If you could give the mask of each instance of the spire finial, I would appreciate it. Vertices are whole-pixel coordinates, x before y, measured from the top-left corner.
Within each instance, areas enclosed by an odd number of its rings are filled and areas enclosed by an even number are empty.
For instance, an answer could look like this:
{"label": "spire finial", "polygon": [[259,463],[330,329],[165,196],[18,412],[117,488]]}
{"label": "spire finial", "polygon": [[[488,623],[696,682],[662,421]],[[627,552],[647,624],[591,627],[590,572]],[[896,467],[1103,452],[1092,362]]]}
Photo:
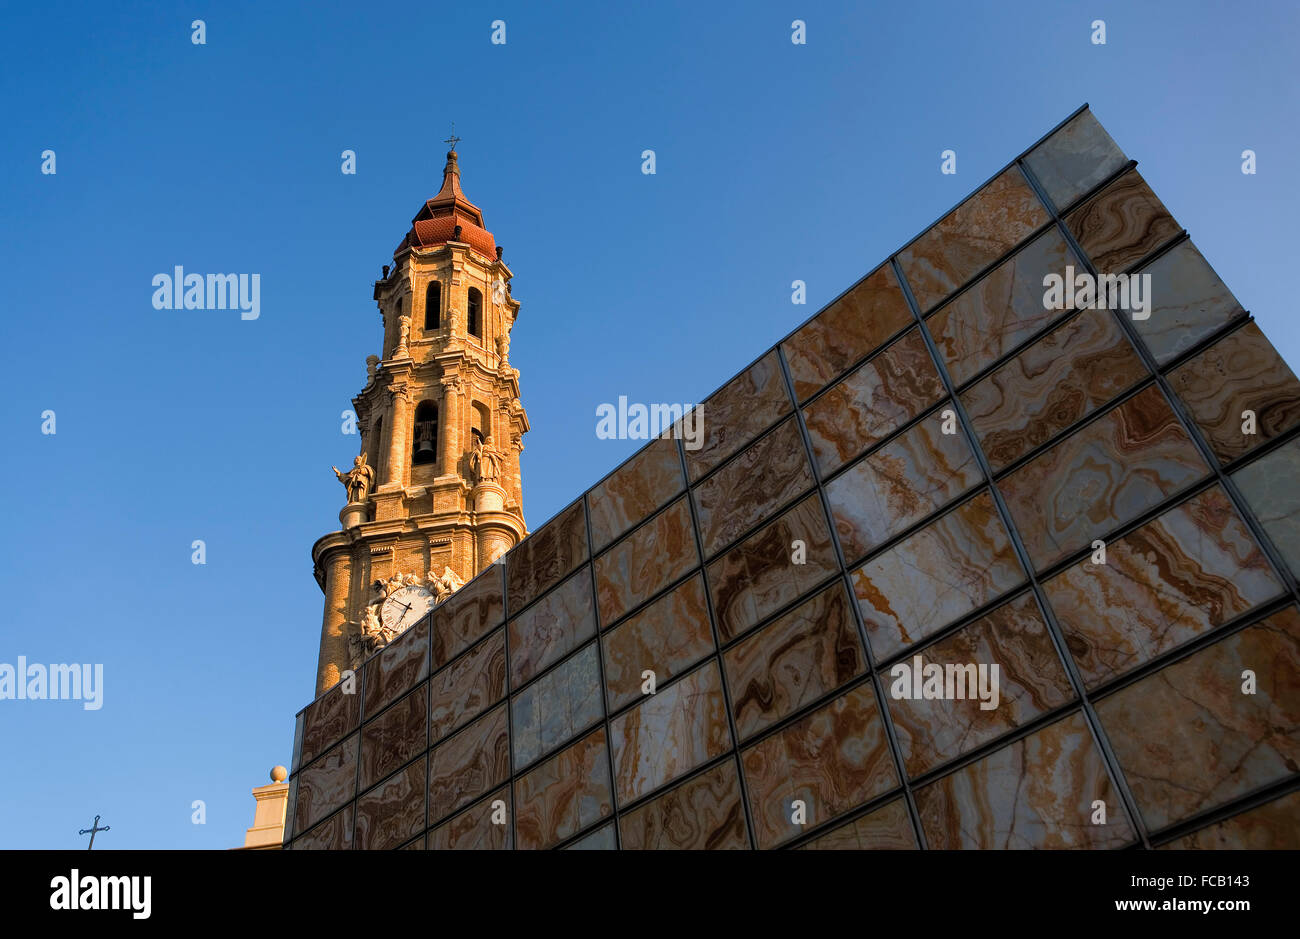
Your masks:
{"label": "spire finial", "polygon": [[462,138],[457,137],[454,132],[454,122],[452,122],[452,129],[451,136],[443,141],[448,144],[450,151],[455,152],[455,146]]}

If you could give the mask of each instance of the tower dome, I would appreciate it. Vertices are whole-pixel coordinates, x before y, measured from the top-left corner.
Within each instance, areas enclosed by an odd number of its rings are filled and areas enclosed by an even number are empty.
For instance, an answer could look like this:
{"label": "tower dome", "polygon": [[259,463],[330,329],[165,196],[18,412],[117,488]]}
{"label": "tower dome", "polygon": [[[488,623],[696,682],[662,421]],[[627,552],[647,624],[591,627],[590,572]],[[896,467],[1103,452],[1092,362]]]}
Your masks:
{"label": "tower dome", "polygon": [[[439,192],[425,203],[412,221],[412,227],[394,253],[399,253],[406,247],[422,248],[442,245],[454,241],[468,244],[473,250],[490,258],[495,257],[496,247],[492,233],[485,229],[481,210],[466,198],[460,186],[460,173],[457,153],[452,149],[447,155],[442,186]],[[458,237],[456,231],[459,226],[460,232]]]}

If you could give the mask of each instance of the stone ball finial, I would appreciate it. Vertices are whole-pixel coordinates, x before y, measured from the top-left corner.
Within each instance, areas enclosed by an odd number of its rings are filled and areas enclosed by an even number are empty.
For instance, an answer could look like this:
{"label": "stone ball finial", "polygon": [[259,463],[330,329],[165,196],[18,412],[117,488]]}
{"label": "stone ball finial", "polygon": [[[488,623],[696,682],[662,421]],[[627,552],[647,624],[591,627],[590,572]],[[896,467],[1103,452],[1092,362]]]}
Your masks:
{"label": "stone ball finial", "polygon": [[285,766],[277,765],[270,770],[270,777],[273,782],[277,783],[282,782],[287,778],[288,772]]}

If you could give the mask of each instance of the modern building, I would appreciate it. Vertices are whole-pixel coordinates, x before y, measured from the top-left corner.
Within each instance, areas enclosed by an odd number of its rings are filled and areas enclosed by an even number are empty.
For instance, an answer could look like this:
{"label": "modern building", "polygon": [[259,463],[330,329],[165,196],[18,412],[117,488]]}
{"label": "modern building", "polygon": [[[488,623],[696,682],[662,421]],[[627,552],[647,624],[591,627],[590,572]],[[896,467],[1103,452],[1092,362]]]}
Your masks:
{"label": "modern building", "polygon": [[[705,400],[700,447],[672,435],[655,440],[523,540],[517,440],[528,427],[502,344],[518,304],[487,301],[494,282],[510,279],[477,210],[460,195],[455,157],[376,290],[385,326],[383,354],[356,403],[377,485],[343,510],[343,526],[313,550],[326,600],[318,697],[297,716],[285,837],[287,848],[551,849],[1300,847],[1300,383],[1130,161],[1085,107]],[[466,581],[418,618],[364,612],[395,594],[394,576],[428,582],[446,567]],[[500,451],[496,490],[485,490],[469,442],[476,429]]]}

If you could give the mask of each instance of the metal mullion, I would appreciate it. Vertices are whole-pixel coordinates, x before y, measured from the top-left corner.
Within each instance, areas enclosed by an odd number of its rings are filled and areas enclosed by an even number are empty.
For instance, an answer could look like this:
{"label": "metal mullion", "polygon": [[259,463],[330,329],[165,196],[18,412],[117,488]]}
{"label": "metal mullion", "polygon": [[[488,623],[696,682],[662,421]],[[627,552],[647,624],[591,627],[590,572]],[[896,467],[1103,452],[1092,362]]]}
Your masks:
{"label": "metal mullion", "polygon": [[[664,501],[656,505],[644,515],[610,537],[599,550],[598,554],[602,556],[618,543],[631,534],[645,522],[662,513],[687,491],[688,485],[683,483],[682,489],[676,491]],[[589,496],[596,487],[591,487],[586,491],[585,495]],[[591,560],[594,564],[597,555],[593,555]],[[595,548],[594,540],[589,547]]]}
{"label": "metal mullion", "polygon": [[[439,749],[445,746],[454,738],[468,731],[471,724],[480,719],[485,717],[497,706],[503,706],[509,709],[509,699],[507,698],[492,707],[486,708],[483,712],[445,736],[434,745],[434,749]],[[453,809],[431,819],[427,824],[427,828],[431,829],[466,810],[470,806],[481,800],[484,795],[480,795],[458,808]],[[499,784],[489,786],[491,790],[510,785],[513,779],[512,775],[508,773],[507,779]],[[429,775],[431,778],[433,757],[432,751],[429,751]],[[508,737],[510,732],[509,725],[509,716],[507,713]]]}
{"label": "metal mullion", "polygon": [[[521,682],[517,689],[512,690],[505,699],[508,703],[517,694],[532,687],[545,677],[554,672],[584,652],[587,645],[599,636],[593,636],[583,641],[578,645],[562,654],[559,658],[539,670],[525,681]],[[534,760],[527,765],[531,766],[538,761]]]}
{"label": "metal mullion", "polygon": [[[501,628],[503,632],[504,658],[504,701],[506,709],[508,756],[508,778],[505,784],[510,792],[509,819],[509,850],[517,850],[516,820],[517,800],[515,792],[515,774],[511,698],[510,640],[509,629],[510,619],[508,574],[506,567],[509,562],[503,557],[494,562],[500,569],[503,611]],[[471,650],[475,646],[471,646],[447,662],[448,667],[457,659]],[[430,749],[429,772],[431,781],[433,758]],[[434,825],[432,818],[427,820],[431,831]],[[443,738],[449,739],[455,731]],[[485,708],[483,714],[487,713],[491,708]],[[445,816],[444,822],[452,816]]]}
{"label": "metal mullion", "polygon": [[[1078,196],[1062,210],[1053,213],[1062,217],[1068,215],[1098,194],[1119,178],[1131,170],[1135,169],[1138,165],[1136,160],[1128,158],[1124,164],[1086,191]],[[1027,165],[1024,160],[1029,155],[1027,151],[1013,162],[1020,165],[1023,171]],[[1051,212],[1055,207],[1044,201],[1044,206]],[[1045,195],[1044,191],[1038,186],[1034,186],[1035,191]]]}
{"label": "metal mullion", "polygon": [[[909,646],[881,659],[877,667],[885,671],[915,654],[942,642],[1003,606],[1013,602],[1030,589],[1030,584],[1026,581],[1017,587],[978,607]],[[1178,648],[1156,656],[1151,661],[1166,662],[1174,652],[1192,646],[1200,647],[1208,636],[1222,636],[1235,631],[1241,625],[1275,612],[1280,608],[1294,603],[1284,584],[1279,583],[1279,588],[1274,597],[1256,605],[1239,616],[1189,640]],[[1109,544],[1123,538],[1144,527],[1156,518],[1183,505],[1217,485],[1213,478],[1207,478],[1174,498],[1103,538]],[[1085,548],[1041,572],[1038,576],[1039,583],[1045,584],[1090,556],[1091,548]],[[1110,679],[1088,691],[1094,699],[1111,691],[1115,681],[1125,684],[1130,673],[1126,672],[1123,678]],[[1133,669],[1144,676],[1150,671],[1145,663]]]}
{"label": "metal mullion", "polygon": [[602,637],[625,625],[631,620],[646,612],[648,608],[665,599],[671,594],[683,586],[702,571],[700,567],[694,567],[685,574],[675,578],[665,586],[657,590],[646,600],[640,602],[607,626],[603,626],[599,629],[599,633]]}
{"label": "metal mullion", "polygon": [[732,711],[731,696],[721,652],[720,636],[707,569],[694,501],[690,494],[691,485],[683,440],[677,437],[677,448],[682,471],[687,481],[687,498],[692,533],[700,561],[699,571],[702,581],[708,619],[714,643],[712,657],[716,660],[720,678],[724,708],[732,741],[732,747],[728,752],[734,755],[737,763],[737,776],[742,808],[751,850],[760,850],[751,815],[747,784],[740,755],[740,743]]}
{"label": "metal mullion", "polygon": [[1051,320],[1019,342],[990,361],[960,383],[955,383],[954,387],[958,395],[962,395],[1017,358],[1052,332],[1064,326],[1089,308],[1083,307],[1060,311],[1060,316],[1056,319]]}
{"label": "metal mullion", "polygon": [[430,835],[434,829],[441,827],[460,815],[466,813],[485,802],[501,788],[510,789],[510,779],[497,786],[490,789],[459,808],[441,816],[426,829],[425,834]]}
{"label": "metal mullion", "polygon": [[812,843],[825,835],[838,830],[872,814],[892,802],[902,799],[906,808],[905,794],[901,785],[896,786],[847,812],[827,821],[818,823],[799,836],[779,846],[776,850],[798,850]]}
{"label": "metal mullion", "polygon": [[[1089,105],[1085,102],[1011,161],[1002,167],[955,205],[948,209],[911,239],[889,255],[882,263],[870,269],[866,275],[854,281],[850,287],[838,294],[834,298],[780,339],[773,348],[778,348],[791,339],[802,329],[839,301],[870,276],[882,268],[891,265],[895,255],[900,254],[994,180],[1021,161],[1082,113],[1089,110]],[[1080,200],[1091,195],[1108,184],[1123,171],[1137,164],[1130,160],[1125,167],[1089,190]],[[1030,241],[1035,234],[1011,249],[995,263],[1001,263]],[[963,291],[958,289],[936,305],[932,312],[936,311]],[[733,377],[737,377],[763,357],[760,356]],[[968,286],[979,279],[978,275],[969,280]]]}
{"label": "metal mullion", "polygon": [[355,811],[354,800],[350,800],[309,826],[303,832],[296,832],[287,844],[291,845],[299,841],[305,836],[311,832],[324,825],[332,819],[339,816],[349,808],[353,808],[354,812],[354,824],[355,822]]}
{"label": "metal mullion", "polygon": [[581,566],[592,562],[591,557],[587,556],[572,568],[559,576],[555,582],[540,592],[526,603],[521,605],[520,609],[516,612],[507,614],[503,620],[507,625],[511,619],[516,619],[528,612],[551,594],[562,584],[577,573]]}
{"label": "metal mullion", "polygon": [[917,774],[913,779],[913,784],[916,789],[924,788],[945,778],[955,774],[1001,750],[1008,748],[1081,710],[1081,699],[1075,697],[1035,716],[1031,719],[974,748],[947,759]]}
{"label": "metal mullion", "polygon": [[[599,686],[598,691],[602,712],[602,722],[605,738],[611,812],[610,818],[614,825],[615,850],[621,850],[621,834],[617,823],[619,813],[616,778],[613,757],[613,741],[607,695],[601,620],[596,586],[595,565],[588,490],[582,494],[583,510],[588,553],[589,584],[592,603],[592,614],[595,627],[594,641],[596,646]],[[641,522],[633,530],[640,528]]]}
{"label": "metal mullion", "polygon": [[[727,465],[739,457],[748,450],[773,434],[781,427],[790,416],[791,412],[782,412],[760,431],[724,455],[717,463],[701,473],[699,477],[693,480],[687,475],[686,490],[688,491],[704,483],[724,469]],[[682,443],[678,449],[685,449]],[[689,466],[684,472],[689,473]],[[705,419],[702,414],[701,421]]]}
{"label": "metal mullion", "polygon": [[878,670],[887,672],[895,666],[905,662],[913,656],[929,648],[954,636],[980,620],[986,618],[1002,607],[1014,602],[1030,591],[1030,584],[1025,580],[1012,589],[973,609],[940,628],[903,648],[879,659],[877,665]]}
{"label": "metal mullion", "polygon": [[432,717],[433,695],[433,647],[435,639],[435,630],[434,611],[430,610],[426,617],[428,624],[426,666],[426,744],[423,754],[426,760],[426,771],[424,789],[424,822],[422,832],[425,849],[428,850],[428,837],[431,826],[430,817],[430,786],[432,767]]}
{"label": "metal mullion", "polygon": [[946,397],[941,398],[921,411],[915,416],[907,420],[896,428],[889,431],[887,435],[878,440],[831,471],[825,473],[820,483],[824,487],[828,486],[850,470],[873,456],[908,432],[914,429],[936,413],[944,404]]}
{"label": "metal mullion", "polygon": [[862,672],[833,689],[826,691],[794,710],[753,733],[745,739],[743,745],[745,749],[750,749],[771,737],[778,736],[819,709],[839,698],[851,693],[869,680],[868,670],[864,667]]}
{"label": "metal mullion", "polygon": [[788,615],[841,579],[839,570],[828,574],[813,587],[791,600],[729,639],[721,642],[718,651],[724,654],[782,618]]}
{"label": "metal mullion", "polygon": [[[1130,535],[1180,505],[1214,487],[1216,480],[1213,476],[1208,475],[1173,492],[1161,502],[1129,520],[1096,536],[1107,544]],[[1090,556],[1093,550],[1090,545],[1086,545],[1037,571],[1036,577],[1041,582],[1047,582]]]}
{"label": "metal mullion", "polygon": [[[915,315],[918,321],[924,321],[958,298],[962,294],[971,289],[1035,240],[1051,231],[1053,224],[1051,217],[1038,226],[991,262],[983,266],[973,273],[966,276],[961,287],[955,289],[946,294],[925,311]],[[905,280],[901,266],[897,259],[904,249],[900,249],[891,256],[888,263],[896,264],[895,272],[901,284]],[[909,286],[904,292],[909,299],[908,306],[915,310],[919,310]],[[977,196],[981,190],[993,180],[991,179],[970,194],[967,199]],[[960,202],[949,214],[961,206]],[[1008,166],[997,175],[1012,167]],[[929,233],[928,228],[923,234]]]}
{"label": "metal mullion", "polygon": [[1283,586],[1271,599],[1258,604],[1245,612],[1153,657],[1123,673],[1108,678],[1089,690],[1090,697],[1098,701],[1111,696],[1132,685],[1136,684],[1167,667],[1174,665],[1218,643],[1259,624],[1284,609],[1294,606],[1294,602]]}
{"label": "metal mullion", "polygon": [[[360,783],[362,760],[362,724],[360,716],[364,709],[364,670],[364,662],[354,672],[357,682],[358,706],[358,725],[356,731],[357,741],[355,775],[353,796],[350,801],[353,809],[351,841],[351,850],[357,850],[356,833],[356,826],[359,802],[361,792]],[[346,741],[346,735],[342,740]]]}
{"label": "metal mullion", "polygon": [[[1300,602],[1300,591],[1295,578],[1232,480],[1224,472],[1213,450],[1205,439],[1198,424],[1187,411],[1181,399],[1174,391],[1167,377],[1129,318],[1116,309],[1111,309],[1112,315],[1149,371],[1156,376],[1156,381],[1175,416],[1211,472],[1223,487],[1233,505],[1255,538],[1277,575],[1287,587],[1293,599]],[[1027,180],[1054,219],[1067,244],[1075,252],[1087,271],[1097,283],[1098,272],[1090,257],[1080,246],[1028,166],[1021,166]],[[1136,271],[1159,255],[1154,253],[1127,266],[1125,272]],[[1161,249],[1170,251],[1176,242],[1171,238]],[[1180,228],[1180,235],[1186,235],[1186,231]]]}
{"label": "metal mullion", "polygon": [[1151,387],[1154,383],[1155,374],[1148,374],[1118,394],[1109,401],[1091,411],[1056,433],[1050,438],[1042,442],[997,470],[993,471],[993,479],[999,482],[1003,481],[1072,435],[1101,420],[1122,405]]}
{"label": "metal mullion", "polygon": [[1159,830],[1153,841],[1163,846],[1188,835],[1268,804],[1300,789],[1300,772],[1291,775],[1224,804],[1201,812],[1186,819],[1170,824]]}
{"label": "metal mullion", "polygon": [[878,559],[933,523],[957,510],[978,496],[982,488],[980,484],[976,484],[936,510],[909,524],[872,547],[864,554],[856,558],[852,564],[845,563],[845,569],[851,573],[855,572],[866,564]]}
{"label": "metal mullion", "polygon": [[[1083,681],[1036,575],[1035,568],[1009,512],[964,406],[954,393],[951,378],[924,321],[896,256],[892,261],[903,288],[905,297],[920,327],[923,339],[953,402],[953,410],[979,465],[998,516],[1007,532],[1009,542],[1025,572],[1049,636],[1064,667],[1074,693],[1081,703],[1082,711],[1104,765],[1129,818],[1144,847],[1151,847],[1145,826],[1118,762],[1101,730],[1101,725],[1086,695]],[[1027,175],[1032,189],[1042,198],[1035,181]],[[1045,202],[1045,208],[1060,225],[1050,204]]]}
{"label": "metal mullion", "polygon": [[1224,475],[1231,475],[1291,443],[1300,435],[1300,422],[1296,426],[1260,444],[1248,451],[1223,464]]}
{"label": "metal mullion", "polygon": [[[892,263],[893,258],[904,251],[954,211],[1013,166],[1021,166],[1026,157],[1082,113],[1090,108],[1086,102],[1071,114],[969,193],[966,197],[946,211],[911,239],[889,255],[884,262],[874,267],[780,339],[773,348],[779,348],[833,306],[874,273]],[[959,288],[949,294],[925,314],[925,319],[933,315],[961,295],[1051,227],[1049,223],[1036,230],[989,265],[971,277]],[[1137,166],[1137,162],[1127,158],[1123,165],[1075,199],[1068,208],[1072,211],[1105,188],[1122,175]],[[888,338],[874,350],[839,372],[820,389],[802,403],[807,404],[849,373],[857,369],[884,346],[895,341],[906,329]],[[732,377],[736,378],[763,358],[765,352]]]}
{"label": "metal mullion", "polygon": [[1252,314],[1243,310],[1188,347],[1179,352],[1160,366],[1160,374],[1169,375],[1216,344],[1250,323],[1257,322]]}
{"label": "metal mullion", "polygon": [[715,562],[745,541],[758,533],[772,522],[792,509],[811,495],[813,487],[811,484],[786,501],[778,504],[759,520],[728,541],[711,555],[704,562],[706,566]]}
{"label": "metal mullion", "polygon": [[616,845],[614,850],[622,850],[618,839],[617,824],[618,815],[615,813],[610,816],[604,817],[580,829],[560,840],[550,847],[543,850],[558,851],[568,849],[578,842],[593,834],[606,825],[612,824],[615,828],[615,837]]}
{"label": "metal mullion", "polygon": [[[881,341],[864,354],[860,355],[847,366],[837,371],[832,378],[815,391],[809,394],[795,409],[812,406],[816,401],[823,397],[833,388],[841,384],[843,380],[880,356],[904,337],[915,325],[909,321],[892,334]],[[786,340],[784,340],[773,348],[780,348]],[[829,309],[832,304],[823,309]]]}
{"label": "metal mullion", "polygon": [[987,178],[964,198],[944,212],[929,225],[922,229],[920,233],[893,252],[884,263],[888,264],[937,225],[980,192],[988,185],[1012,167],[1021,163],[1023,159],[1048,140],[1058,131],[1062,129],[1071,121],[1090,107],[1086,102],[1073,112],[1011,161]]}
{"label": "metal mullion", "polygon": [[[589,560],[594,565],[597,560],[607,555],[620,545],[634,536],[640,530],[652,521],[665,514],[678,501],[685,495],[687,490],[683,489],[661,505],[641,518],[625,531],[611,540],[597,553],[591,554]],[[584,501],[589,494],[589,490],[584,496]]]}
{"label": "metal mullion", "polygon": [[[909,782],[889,707],[882,685],[876,671],[874,658],[861,612],[834,526],[834,517],[823,485],[809,433],[804,423],[802,410],[796,406],[796,420],[813,475],[815,486],[827,524],[842,586],[847,591],[848,603],[863,650],[868,673],[867,680],[871,683],[897,777],[902,790],[918,846],[924,851],[927,847],[927,842]],[[788,393],[793,401],[796,397],[793,382],[783,351],[777,346],[777,356]],[[901,275],[896,264],[894,270],[896,276]]]}
{"label": "metal mullion", "polygon": [[736,759],[738,751],[733,747],[700,763],[681,775],[661,784],[656,788],[633,799],[622,806],[616,816],[623,818],[672,791],[686,784],[728,761]]}
{"label": "metal mullion", "polygon": [[[1009,349],[1001,353],[962,382],[954,384],[959,394],[1039,340],[1049,331],[1055,329],[1087,307],[1061,311],[1061,317],[1047,323]],[[922,319],[928,321],[965,294],[977,288],[982,281],[1017,254],[1026,249],[1031,242],[1047,234],[1055,226],[1049,222],[1002,256],[997,262],[974,276],[923,315]],[[1075,200],[1070,209],[1072,211],[1099,193],[1121,176],[1137,166],[1136,162],[1131,160]],[[1169,241],[1137,263],[1149,264],[1178,245],[1187,236],[1185,231],[1172,237]]]}

